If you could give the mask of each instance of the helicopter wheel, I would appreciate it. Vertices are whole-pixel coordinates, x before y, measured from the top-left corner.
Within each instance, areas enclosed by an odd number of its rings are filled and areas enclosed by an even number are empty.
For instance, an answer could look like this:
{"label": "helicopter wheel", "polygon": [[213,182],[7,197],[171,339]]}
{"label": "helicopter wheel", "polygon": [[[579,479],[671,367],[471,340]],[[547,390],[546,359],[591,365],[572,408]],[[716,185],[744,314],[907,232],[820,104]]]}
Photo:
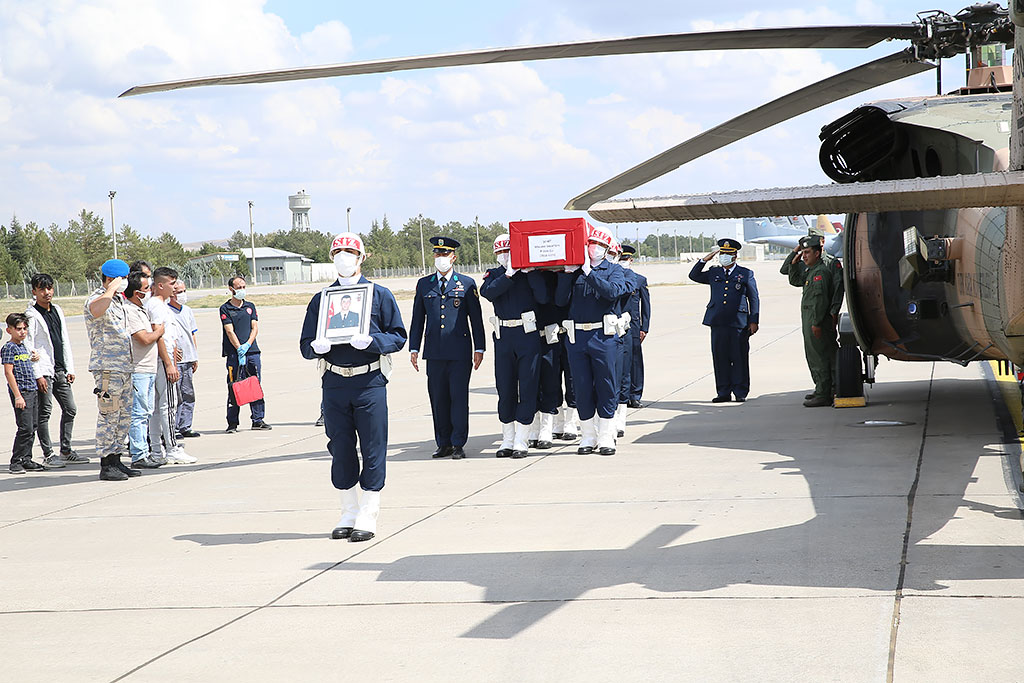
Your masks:
{"label": "helicopter wheel", "polygon": [[[842,399],[859,399],[856,403],[863,406],[864,389],[862,359],[860,350],[857,346],[845,345],[839,348],[837,352],[837,373],[836,396],[836,406],[840,408]],[[854,403],[846,403],[852,406]]]}

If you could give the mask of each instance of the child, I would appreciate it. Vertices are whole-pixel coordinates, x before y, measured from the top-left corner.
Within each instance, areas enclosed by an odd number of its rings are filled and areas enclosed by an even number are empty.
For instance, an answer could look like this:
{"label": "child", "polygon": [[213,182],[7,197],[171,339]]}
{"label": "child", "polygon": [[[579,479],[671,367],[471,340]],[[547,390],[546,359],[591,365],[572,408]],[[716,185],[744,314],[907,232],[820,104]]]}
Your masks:
{"label": "child", "polygon": [[17,430],[12,451],[12,456],[9,471],[13,474],[21,474],[27,471],[42,471],[46,469],[43,465],[31,460],[31,456],[36,424],[37,385],[32,363],[38,356],[33,357],[24,344],[27,335],[29,322],[27,316],[21,313],[12,313],[6,317],[7,331],[12,339],[0,349],[0,357],[14,410]]}

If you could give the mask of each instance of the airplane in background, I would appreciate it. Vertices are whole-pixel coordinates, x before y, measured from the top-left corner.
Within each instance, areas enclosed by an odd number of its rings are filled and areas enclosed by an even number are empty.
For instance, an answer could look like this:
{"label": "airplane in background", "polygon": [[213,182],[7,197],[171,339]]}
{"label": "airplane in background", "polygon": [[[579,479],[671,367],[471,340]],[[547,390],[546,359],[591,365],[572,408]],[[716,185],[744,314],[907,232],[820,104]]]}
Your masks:
{"label": "airplane in background", "polygon": [[843,258],[842,223],[832,223],[824,214],[818,216],[813,227],[805,216],[779,216],[767,218],[745,218],[742,224],[743,242],[754,244],[766,244],[795,250],[800,238],[809,235],[819,235],[824,237],[824,251],[837,258]]}

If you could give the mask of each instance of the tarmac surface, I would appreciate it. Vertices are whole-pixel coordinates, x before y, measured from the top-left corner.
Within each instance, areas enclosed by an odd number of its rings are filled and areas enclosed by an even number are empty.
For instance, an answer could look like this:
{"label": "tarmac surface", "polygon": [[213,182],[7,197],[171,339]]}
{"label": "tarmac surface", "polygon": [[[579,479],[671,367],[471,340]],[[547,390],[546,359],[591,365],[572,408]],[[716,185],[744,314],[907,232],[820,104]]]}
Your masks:
{"label": "tarmac surface", "polygon": [[[425,374],[412,371],[406,350],[399,353],[389,390],[390,449],[377,538],[364,544],[328,539],[340,513],[323,431],[313,426],[321,396],[314,366],[296,350],[303,306],[260,309],[268,432],[223,433],[225,389],[216,310],[198,310],[201,353],[196,424],[203,437],[184,441],[198,465],[164,467],[127,482],[100,482],[97,463],[38,474],[0,476],[0,679],[11,681],[371,680],[376,681],[682,681],[901,681],[1024,680],[1015,652],[1024,600],[1024,526],[1015,479],[1020,443],[1003,439],[1004,409],[982,365],[882,362],[866,409],[802,408],[810,383],[799,330],[799,295],[769,263],[755,265],[762,294],[762,325],[751,346],[752,393],[746,404],[714,404],[708,332],[700,323],[709,292],[699,285],[652,287],[653,330],[644,344],[647,376],[643,409],[632,411],[615,457],[578,456],[575,443],[515,460],[493,458],[499,437],[490,353],[472,379],[470,456],[462,461],[430,460],[433,444]],[[84,323],[69,320],[79,371],[76,449],[90,456],[95,422]],[[0,440],[8,458],[14,422],[7,402],[0,409]],[[682,282],[689,266],[661,266],[656,280]],[[871,420],[900,420],[904,426],[864,426]],[[399,302],[407,326],[412,302]]]}

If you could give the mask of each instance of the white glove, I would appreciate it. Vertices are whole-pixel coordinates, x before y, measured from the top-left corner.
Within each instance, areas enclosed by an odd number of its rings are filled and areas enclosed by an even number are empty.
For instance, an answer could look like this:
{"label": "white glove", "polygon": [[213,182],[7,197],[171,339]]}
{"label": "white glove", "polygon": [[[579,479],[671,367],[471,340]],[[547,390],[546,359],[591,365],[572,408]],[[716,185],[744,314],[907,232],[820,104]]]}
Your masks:
{"label": "white glove", "polygon": [[566,265],[563,267],[565,273],[570,273],[574,272],[580,268],[580,266],[576,265]]}
{"label": "white glove", "polygon": [[313,340],[311,346],[314,352],[318,354],[325,354],[331,349],[332,345],[331,341],[325,337],[321,337]]}
{"label": "white glove", "polygon": [[356,349],[362,350],[367,348],[373,340],[372,336],[364,334],[356,334],[351,338],[350,343]]}
{"label": "white glove", "polygon": [[516,269],[512,268],[511,264],[510,264],[505,268],[507,277],[511,277],[517,272]]}
{"label": "white glove", "polygon": [[588,276],[592,269],[589,258],[584,261],[582,265],[582,269],[584,276]]}

